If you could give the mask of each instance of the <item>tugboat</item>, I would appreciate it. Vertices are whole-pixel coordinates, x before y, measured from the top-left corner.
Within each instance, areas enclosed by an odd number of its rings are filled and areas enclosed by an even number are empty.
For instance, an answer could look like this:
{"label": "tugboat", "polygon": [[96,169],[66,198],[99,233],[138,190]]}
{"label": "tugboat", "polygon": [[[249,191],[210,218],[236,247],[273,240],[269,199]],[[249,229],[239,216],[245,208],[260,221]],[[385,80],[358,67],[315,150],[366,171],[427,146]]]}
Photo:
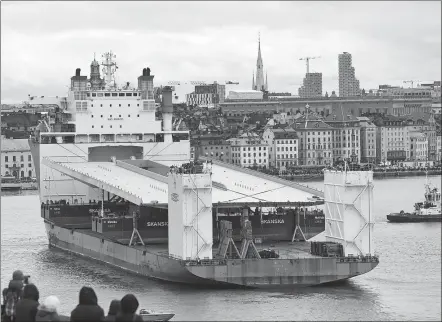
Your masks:
{"label": "tugboat", "polygon": [[432,188],[427,180],[425,187],[425,202],[419,202],[414,205],[415,209],[412,213],[405,213],[403,210],[398,213],[392,213],[387,215],[387,219],[391,222],[398,222],[402,223],[409,222],[435,222],[442,221],[441,210],[441,193],[436,187]]}

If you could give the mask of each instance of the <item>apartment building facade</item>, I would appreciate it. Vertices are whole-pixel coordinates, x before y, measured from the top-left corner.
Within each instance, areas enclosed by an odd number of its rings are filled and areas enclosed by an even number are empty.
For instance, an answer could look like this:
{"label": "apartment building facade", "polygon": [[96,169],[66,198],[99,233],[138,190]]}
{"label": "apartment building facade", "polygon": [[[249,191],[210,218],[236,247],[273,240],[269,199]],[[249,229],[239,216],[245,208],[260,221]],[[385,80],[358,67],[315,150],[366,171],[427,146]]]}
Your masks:
{"label": "apartment building facade", "polygon": [[410,130],[406,125],[405,119],[390,115],[376,121],[378,127],[377,134],[377,163],[386,162],[396,163],[402,161],[410,160]]}
{"label": "apartment building facade", "polygon": [[359,117],[357,118],[360,122],[360,154],[362,163],[376,163],[376,136],[377,128],[375,124],[371,122],[370,118],[364,117]]}
{"label": "apartment building facade", "polygon": [[269,166],[277,168],[281,170],[287,169],[289,167],[298,165],[298,138],[295,130],[289,127],[285,128],[269,128],[264,131],[263,135],[263,139],[267,144],[269,148]]}
{"label": "apartment building facade", "polygon": [[410,160],[413,161],[427,161],[428,159],[428,141],[427,137],[424,133],[420,132],[410,132]]}
{"label": "apartment building facade", "polygon": [[255,133],[245,133],[240,136],[236,138],[231,138],[226,141],[229,142],[230,146],[231,163],[239,166],[246,167],[252,167],[254,166],[263,168],[264,167],[268,169],[269,165],[268,146],[266,142],[262,140],[260,136]]}
{"label": "apartment building facade", "polygon": [[30,178],[35,177],[35,170],[30,149],[29,144],[27,139],[9,139],[1,138],[1,156],[2,160],[1,165],[1,176],[13,176],[17,178]]}
{"label": "apartment building facade", "polygon": [[329,125],[318,119],[309,119],[311,116],[304,115],[294,121],[292,128],[297,132],[298,140],[298,147],[299,165],[331,165],[333,162],[333,147],[332,149],[333,128]]}
{"label": "apartment building facade", "polygon": [[354,116],[350,114],[345,114],[345,110],[341,105],[333,107],[333,114],[328,115],[325,119],[324,122],[333,128],[333,135],[332,139],[333,149],[333,161],[341,161],[346,159],[350,159],[354,162],[361,163],[360,142],[360,121]]}

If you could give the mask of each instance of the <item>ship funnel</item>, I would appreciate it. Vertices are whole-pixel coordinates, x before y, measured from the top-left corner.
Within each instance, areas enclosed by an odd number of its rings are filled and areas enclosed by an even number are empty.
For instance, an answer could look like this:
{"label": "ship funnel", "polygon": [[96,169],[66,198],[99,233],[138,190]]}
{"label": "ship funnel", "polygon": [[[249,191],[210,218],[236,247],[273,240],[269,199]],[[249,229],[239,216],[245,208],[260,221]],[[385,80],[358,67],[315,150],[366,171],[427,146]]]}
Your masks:
{"label": "ship funnel", "polygon": [[[172,88],[169,86],[165,86],[162,90],[162,107],[163,127],[163,131],[172,131],[172,115],[173,111],[172,96]],[[164,136],[164,142],[167,143],[171,143],[172,141],[172,134],[167,132]]]}
{"label": "ship funnel", "polygon": [[142,72],[142,76],[146,76],[146,68],[143,68]]}
{"label": "ship funnel", "polygon": [[149,67],[147,67],[146,70],[146,76],[150,76],[151,71]]}
{"label": "ship funnel", "polygon": [[77,67],[75,76],[80,76],[80,72],[81,70],[82,69],[78,68]]}

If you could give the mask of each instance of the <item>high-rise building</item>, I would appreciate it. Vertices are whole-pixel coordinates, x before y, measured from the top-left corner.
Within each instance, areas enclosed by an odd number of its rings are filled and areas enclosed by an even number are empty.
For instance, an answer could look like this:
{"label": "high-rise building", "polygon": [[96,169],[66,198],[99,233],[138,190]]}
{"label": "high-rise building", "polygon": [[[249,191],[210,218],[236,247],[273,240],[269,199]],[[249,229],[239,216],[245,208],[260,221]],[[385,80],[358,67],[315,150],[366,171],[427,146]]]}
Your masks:
{"label": "high-rise building", "polygon": [[345,52],[341,54],[340,53],[338,58],[339,72],[339,97],[345,97],[360,96],[361,94],[360,86],[359,81],[355,76],[355,69],[352,65],[352,56],[349,52]]}
{"label": "high-rise building", "polygon": [[267,76],[266,74],[266,79],[264,82],[264,75],[263,62],[261,52],[260,44],[260,40],[259,38],[258,51],[258,55],[256,69],[256,79],[254,73],[253,75],[252,86],[252,90],[264,91],[268,91],[268,87]]}
{"label": "high-rise building", "polygon": [[298,89],[298,95],[302,98],[307,98],[322,97],[322,73],[306,73],[306,76],[303,81],[303,85]]}

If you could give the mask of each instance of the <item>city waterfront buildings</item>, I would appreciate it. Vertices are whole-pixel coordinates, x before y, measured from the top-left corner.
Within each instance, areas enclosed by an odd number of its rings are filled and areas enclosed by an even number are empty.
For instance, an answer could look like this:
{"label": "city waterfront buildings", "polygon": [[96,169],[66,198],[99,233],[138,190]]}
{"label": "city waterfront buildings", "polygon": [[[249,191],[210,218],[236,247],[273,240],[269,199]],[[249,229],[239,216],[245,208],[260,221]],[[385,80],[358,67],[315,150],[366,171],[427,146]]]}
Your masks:
{"label": "city waterfront buildings", "polygon": [[227,101],[221,104],[220,107],[223,113],[229,115],[243,115],[252,113],[273,112],[289,112],[293,113],[305,111],[305,107],[308,103],[311,111],[327,116],[332,113],[333,104],[340,103],[347,112],[354,116],[364,116],[377,113],[382,114],[400,116],[418,112],[419,113],[431,113],[432,109],[432,99],[427,97],[407,98],[380,97],[372,96],[349,98],[331,97],[313,98],[309,99],[288,97],[284,98],[280,97],[276,100],[248,101],[234,101],[236,102]]}

